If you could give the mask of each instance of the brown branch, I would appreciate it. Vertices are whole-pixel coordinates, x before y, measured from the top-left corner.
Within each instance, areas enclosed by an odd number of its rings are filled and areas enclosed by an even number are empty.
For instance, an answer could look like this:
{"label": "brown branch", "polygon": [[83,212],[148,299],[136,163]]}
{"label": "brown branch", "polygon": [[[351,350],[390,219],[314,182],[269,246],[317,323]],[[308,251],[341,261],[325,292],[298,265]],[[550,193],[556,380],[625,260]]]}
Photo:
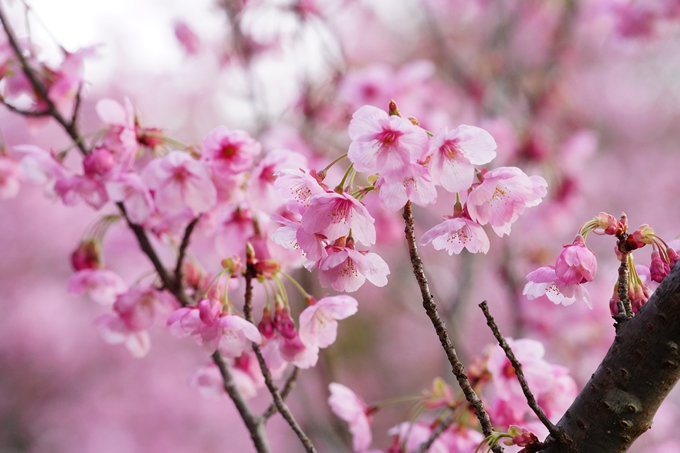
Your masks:
{"label": "brown branch", "polygon": [[219,351],[215,351],[212,355],[213,362],[218,366],[224,382],[224,389],[233,401],[250,434],[256,449],[258,453],[270,453],[270,449],[265,430],[265,426],[261,417],[257,417],[250,409],[245,399],[239,390],[233,376],[229,363],[224,360]]}
{"label": "brown branch", "polygon": [[[252,346],[265,380],[265,384],[272,396],[274,404],[284,419],[295,433],[305,449],[307,453],[316,453],[316,450],[312,442],[299,425],[290,411],[273,379],[271,372],[268,367],[263,356],[259,345],[253,343]],[[253,290],[252,281],[256,274],[254,266],[254,257],[247,251],[247,260],[245,276],[246,285],[245,292],[244,312],[246,320],[254,324],[252,313],[252,298]]]}
{"label": "brown branch", "polygon": [[184,292],[182,266],[190,240],[191,235],[196,225],[200,218],[200,215],[189,223],[185,230],[184,235],[179,248],[177,260],[174,272],[174,284],[177,292]]}
{"label": "brown branch", "polygon": [[556,439],[543,451],[547,453],[617,453],[626,451],[639,436],[651,427],[654,414],[680,377],[680,266],[676,265],[636,316],[618,327],[615,339],[603,361],[557,425],[573,442],[567,443]]}
{"label": "brown branch", "polygon": [[[5,15],[2,5],[0,3],[0,21],[5,32],[8,38],[9,43],[15,55],[21,64],[22,70],[30,82],[33,89],[47,105],[47,113],[59,123],[74,141],[83,155],[87,155],[89,151],[80,138],[81,136],[76,125],[75,121],[69,121],[64,118],[59,111],[53,101],[49,98],[47,89],[28,62],[19,45],[16,37]],[[73,118],[75,119],[77,115],[75,111]]]}
{"label": "brown branch", "polygon": [[3,99],[1,99],[2,104],[6,106],[9,110],[20,115],[30,117],[41,117],[50,116],[50,111],[36,111],[24,110],[14,106]]}
{"label": "brown branch", "polygon": [[527,400],[528,405],[554,438],[560,438],[564,433],[554,425],[548,418],[538,404],[534,396],[529,387],[523,372],[522,365],[517,359],[509,345],[500,330],[490,312],[486,300],[478,305],[483,312],[489,326],[494,336],[505,353],[512,365],[523,392]]}
{"label": "brown branch", "polygon": [[[414,228],[414,220],[411,209],[411,204],[409,200],[404,207],[403,216],[405,223],[405,233],[414,275],[419,285],[423,301],[423,306],[435,329],[456,378],[468,402],[473,408],[480,423],[485,436],[490,436],[493,432],[493,427],[481,400],[472,387],[463,365],[458,358],[457,354],[451,342],[445,325],[438,314],[437,307],[430,292],[427,278],[424,272],[422,261],[418,255]],[[502,447],[498,446],[492,451],[497,452],[502,451]]]}
{"label": "brown branch", "polygon": [[[292,390],[299,376],[300,372],[299,368],[295,367],[293,371],[287,379],[281,392],[281,397],[285,400]],[[275,403],[271,403],[269,407],[265,410],[261,416],[264,420],[268,419],[277,412],[277,408]]]}

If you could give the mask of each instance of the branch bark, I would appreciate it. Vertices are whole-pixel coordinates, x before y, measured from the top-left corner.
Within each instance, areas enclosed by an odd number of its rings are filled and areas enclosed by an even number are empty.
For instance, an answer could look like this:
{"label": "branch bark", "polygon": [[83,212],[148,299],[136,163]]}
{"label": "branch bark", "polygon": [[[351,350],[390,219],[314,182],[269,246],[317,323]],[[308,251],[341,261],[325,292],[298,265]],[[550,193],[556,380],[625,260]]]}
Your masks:
{"label": "branch bark", "polygon": [[676,265],[645,305],[640,310],[635,317],[619,325],[615,339],[603,361],[571,406],[557,425],[572,441],[548,438],[544,453],[616,453],[626,451],[638,437],[652,426],[652,419],[660,405],[680,378],[680,266]]}

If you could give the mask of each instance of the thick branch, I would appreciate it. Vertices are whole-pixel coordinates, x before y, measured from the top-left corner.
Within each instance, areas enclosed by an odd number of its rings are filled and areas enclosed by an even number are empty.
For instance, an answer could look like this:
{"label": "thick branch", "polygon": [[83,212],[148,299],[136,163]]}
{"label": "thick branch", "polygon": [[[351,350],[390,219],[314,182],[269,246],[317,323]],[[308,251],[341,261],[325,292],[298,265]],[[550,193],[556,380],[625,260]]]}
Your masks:
{"label": "thick branch", "polygon": [[[423,269],[423,264],[418,254],[414,229],[414,220],[411,209],[410,200],[404,207],[403,216],[405,223],[405,233],[414,274],[419,285],[423,301],[423,306],[434,327],[443,348],[452,367],[453,372],[468,402],[472,406],[484,432],[485,436],[490,436],[493,432],[493,427],[481,400],[472,387],[463,365],[460,361],[450,339],[444,323],[439,316],[434,299],[430,292],[428,282]],[[494,452],[502,451],[502,447],[494,447]]]}
{"label": "thick branch", "polygon": [[639,311],[635,317],[620,325],[614,342],[597,370],[557,425],[573,442],[569,443],[554,439],[543,452],[550,453],[616,453],[626,451],[641,434],[651,427],[654,414],[680,377],[680,266],[676,265],[649,300]]}

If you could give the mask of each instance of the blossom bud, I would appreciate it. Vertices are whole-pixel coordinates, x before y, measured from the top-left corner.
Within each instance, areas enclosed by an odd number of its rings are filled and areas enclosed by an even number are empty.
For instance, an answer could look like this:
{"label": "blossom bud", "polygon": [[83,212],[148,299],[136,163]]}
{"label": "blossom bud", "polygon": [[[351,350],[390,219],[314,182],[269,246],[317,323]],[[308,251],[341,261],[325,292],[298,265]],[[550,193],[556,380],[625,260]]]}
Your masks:
{"label": "blossom bud", "polygon": [[229,272],[230,276],[238,276],[242,272],[243,268],[241,259],[238,255],[234,255],[234,256],[224,259],[221,262],[222,267]]}
{"label": "blossom bud", "polygon": [[670,267],[668,263],[664,260],[662,258],[660,254],[656,249],[652,253],[651,257],[650,272],[652,280],[659,283],[666,277],[670,271]]}
{"label": "blossom bud", "polygon": [[102,265],[100,254],[100,245],[98,241],[94,239],[83,240],[75,251],[71,255],[71,263],[74,270],[79,271],[85,269],[100,269]]}
{"label": "blossom bud", "polygon": [[620,302],[620,298],[618,292],[618,285],[615,285],[614,289],[613,294],[609,302],[609,306],[611,315],[616,317],[619,313],[618,303]]}
{"label": "blossom bud", "polygon": [[293,320],[291,319],[290,312],[287,308],[281,310],[277,307],[274,318],[274,325],[277,331],[279,331],[284,338],[288,339],[292,339],[299,334],[297,334]]}
{"label": "blossom bud", "polygon": [[647,244],[652,244],[653,240],[654,230],[646,224],[643,224],[636,230],[629,235],[626,242],[629,249],[634,250],[642,247]]}
{"label": "blossom bud", "polygon": [[669,247],[667,249],[667,254],[669,258],[669,267],[672,268],[674,267],[676,263],[680,260],[680,256],[678,254],[673,248]]}
{"label": "blossom bud", "polygon": [[573,244],[564,246],[555,263],[555,271],[558,278],[563,282],[567,284],[579,284],[592,281],[597,269],[597,263],[595,255],[586,246],[583,238],[580,234],[575,237]]}
{"label": "blossom bud", "polygon": [[148,148],[153,149],[164,144],[163,133],[165,132],[161,129],[157,128],[145,128],[137,127],[137,139],[138,143]]}
{"label": "blossom bud", "polygon": [[272,320],[270,306],[266,305],[263,311],[262,319],[258,325],[258,329],[265,338],[270,339],[274,337],[275,333],[275,326]]}
{"label": "blossom bud", "polygon": [[620,221],[613,216],[609,214],[604,212],[600,212],[596,218],[597,223],[599,228],[603,230],[604,234],[611,235],[615,235],[623,233],[623,227]]}
{"label": "blossom bud", "polygon": [[634,313],[638,313],[641,307],[648,301],[649,297],[649,293],[648,289],[644,283],[640,283],[640,285],[636,285],[629,288],[628,295],[631,302],[631,305]]}
{"label": "blossom bud", "polygon": [[84,173],[88,176],[102,176],[110,173],[117,163],[115,156],[107,149],[102,147],[98,147],[88,154],[83,160],[83,167]]}

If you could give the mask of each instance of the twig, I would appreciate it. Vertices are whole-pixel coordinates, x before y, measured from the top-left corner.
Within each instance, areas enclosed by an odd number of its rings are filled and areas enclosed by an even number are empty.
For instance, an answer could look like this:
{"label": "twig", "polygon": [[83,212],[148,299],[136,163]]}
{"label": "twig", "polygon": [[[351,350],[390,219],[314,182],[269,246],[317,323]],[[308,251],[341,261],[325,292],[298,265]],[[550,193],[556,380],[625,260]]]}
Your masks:
{"label": "twig", "polygon": [[223,379],[224,385],[224,389],[233,401],[249,432],[258,453],[270,453],[271,451],[267,439],[263,419],[254,415],[250,409],[244,397],[239,390],[234,379],[229,363],[224,360],[219,351],[215,351],[212,355],[212,359],[219,369]]}
{"label": "twig", "polygon": [[[287,379],[281,392],[281,397],[285,400],[292,390],[295,384],[300,373],[300,368],[295,367],[293,371]],[[277,408],[275,403],[271,403],[261,416],[265,421],[277,412]]]}
{"label": "twig", "polygon": [[618,293],[619,299],[617,302],[617,306],[619,313],[614,317],[617,322],[621,323],[626,321],[634,316],[630,299],[628,295],[628,281],[629,277],[628,260],[628,256],[631,252],[622,252],[621,257],[621,263],[618,269]]}
{"label": "twig", "polygon": [[183,291],[183,282],[182,267],[183,263],[190,240],[191,235],[196,225],[200,218],[200,215],[193,220],[189,223],[185,230],[183,238],[179,248],[177,260],[174,272],[174,283],[177,291]]}
{"label": "twig", "polygon": [[[429,290],[429,285],[423,269],[423,264],[418,254],[414,229],[414,219],[412,214],[410,200],[404,207],[403,216],[405,223],[405,233],[414,275],[418,283],[423,300],[423,306],[434,327],[443,348],[452,367],[453,372],[468,402],[473,408],[480,423],[485,436],[491,436],[493,432],[493,427],[481,400],[472,387],[463,365],[458,358],[450,339],[444,323],[438,315],[437,307]],[[496,446],[493,451],[498,452],[503,451],[501,446]]]}
{"label": "twig", "polygon": [[[274,382],[270,371],[263,356],[260,347],[253,342],[252,346],[264,377],[266,385],[272,396],[276,408],[298,437],[307,453],[316,453],[315,447],[309,438],[304,432],[297,422],[284,401],[281,393]],[[252,281],[255,275],[254,263],[249,260],[245,274],[246,287],[245,291],[244,312],[246,320],[253,323],[252,312],[252,294],[253,292]]]}
{"label": "twig", "polygon": [[432,431],[428,439],[418,446],[412,453],[423,453],[431,447],[434,442],[444,431],[450,427],[454,420],[454,413],[452,410]]}
{"label": "twig", "polygon": [[3,105],[4,105],[10,110],[18,114],[23,116],[34,117],[40,117],[51,116],[50,111],[34,111],[24,110],[14,106],[6,101],[7,100],[2,99],[1,101]]}
{"label": "twig", "polygon": [[512,365],[523,392],[527,400],[528,405],[547,429],[552,436],[556,439],[561,439],[564,435],[563,431],[557,428],[548,418],[538,404],[534,396],[529,387],[523,372],[521,363],[518,361],[509,345],[503,336],[489,311],[487,302],[485,301],[478,305],[483,312],[489,326],[494,336],[505,353],[506,356]]}
{"label": "twig", "polygon": [[[61,114],[54,103],[49,97],[47,88],[40,80],[22,52],[17,39],[5,15],[2,5],[0,5],[0,21],[5,32],[8,38],[9,43],[20,63],[23,71],[29,80],[33,88],[44,102],[47,106],[47,111],[52,118],[59,122],[68,134],[75,142],[77,146],[83,155],[87,155],[89,151],[80,138],[81,135],[78,130],[75,121],[67,121]],[[75,111],[73,118],[76,117]]]}

